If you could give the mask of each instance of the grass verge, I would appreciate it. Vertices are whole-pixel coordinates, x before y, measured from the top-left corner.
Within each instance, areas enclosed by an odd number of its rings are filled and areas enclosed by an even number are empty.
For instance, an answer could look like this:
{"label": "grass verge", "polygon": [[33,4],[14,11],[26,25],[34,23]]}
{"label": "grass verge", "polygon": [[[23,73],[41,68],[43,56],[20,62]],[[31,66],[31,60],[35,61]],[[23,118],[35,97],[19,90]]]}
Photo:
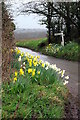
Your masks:
{"label": "grass verge", "polygon": [[[77,44],[79,43],[71,42],[70,42],[64,46],[64,47],[58,44],[51,44],[47,45],[46,42],[47,44],[47,38],[43,38],[43,39],[36,40],[26,41],[18,42],[17,41],[16,46],[21,47],[25,47],[31,49],[35,51],[38,51],[44,54],[52,56],[58,58],[67,59],[65,60],[79,61],[80,52],[79,54],[80,45]],[[41,47],[40,46],[42,43],[46,45],[47,46]]]}
{"label": "grass verge", "polygon": [[59,119],[64,117],[64,105],[67,99],[68,93],[68,91],[64,83],[65,83],[66,76],[64,75],[64,71],[59,68],[56,67],[56,65],[51,65],[47,62],[45,62],[45,63],[40,60],[39,61],[39,56],[33,56],[28,53],[25,54],[20,52],[20,50],[16,49],[16,54],[14,51],[13,54],[14,61],[12,61],[11,66],[13,69],[14,67],[14,71],[15,72],[11,73],[11,81],[9,82],[4,82],[2,85],[2,105],[3,103],[2,112],[2,119],[13,119],[18,118],[22,119],[37,118],[59,118]]}
{"label": "grass verge", "polygon": [[38,40],[33,40],[21,41],[19,43],[19,40],[16,44],[16,46],[21,47],[29,48],[33,50],[37,51],[39,46],[41,43],[45,43],[47,40],[47,38],[42,39],[44,38],[42,38]]}

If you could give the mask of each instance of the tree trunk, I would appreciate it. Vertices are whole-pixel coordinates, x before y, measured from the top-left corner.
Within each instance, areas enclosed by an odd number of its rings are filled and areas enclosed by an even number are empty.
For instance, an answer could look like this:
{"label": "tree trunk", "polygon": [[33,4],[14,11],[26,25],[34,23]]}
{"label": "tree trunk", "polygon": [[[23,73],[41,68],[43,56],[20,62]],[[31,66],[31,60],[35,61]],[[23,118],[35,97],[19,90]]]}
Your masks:
{"label": "tree trunk", "polygon": [[71,39],[71,32],[70,34],[71,30],[70,24],[69,19],[66,23],[67,35],[66,33],[67,41],[70,41]]}
{"label": "tree trunk", "polygon": [[51,14],[50,16],[51,12],[50,2],[48,2],[48,18],[47,16],[48,24],[48,42],[50,45],[51,41]]}
{"label": "tree trunk", "polygon": [[69,17],[70,17],[69,4],[68,2],[66,5],[67,16],[66,25],[67,32],[66,36],[67,38],[67,42],[71,40],[71,30]]}
{"label": "tree trunk", "polygon": [[52,37],[53,41],[51,42],[54,42],[54,27],[52,27]]}

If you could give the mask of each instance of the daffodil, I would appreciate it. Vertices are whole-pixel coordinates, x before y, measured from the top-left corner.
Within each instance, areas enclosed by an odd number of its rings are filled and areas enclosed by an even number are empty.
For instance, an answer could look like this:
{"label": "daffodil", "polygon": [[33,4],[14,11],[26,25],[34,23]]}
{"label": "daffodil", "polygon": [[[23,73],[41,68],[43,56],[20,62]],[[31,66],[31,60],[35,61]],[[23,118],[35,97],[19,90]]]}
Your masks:
{"label": "daffodil", "polygon": [[48,67],[50,64],[50,63],[46,61],[45,62],[45,63]]}
{"label": "daffodil", "polygon": [[16,72],[15,72],[15,73],[16,78],[18,73]]}
{"label": "daffodil", "polygon": [[23,65],[23,69],[26,69],[25,65],[24,67]]}
{"label": "daffodil", "polygon": [[23,66],[22,64],[21,67]]}
{"label": "daffodil", "polygon": [[33,70],[32,73],[32,78],[35,74],[35,70]]}
{"label": "daffodil", "polygon": [[65,71],[66,70],[62,70],[61,75],[62,79],[64,77]]}
{"label": "daffodil", "polygon": [[48,70],[50,68],[48,66],[44,69]]}
{"label": "daffodil", "polygon": [[32,59],[28,59],[30,60],[28,61],[32,63]]}
{"label": "daffodil", "polygon": [[22,64],[25,65],[25,62]]}
{"label": "daffodil", "polygon": [[37,60],[33,60],[33,65],[36,66],[37,66],[38,62]]}
{"label": "daffodil", "polygon": [[43,69],[45,66],[45,64],[43,62],[42,65]]}
{"label": "daffodil", "polygon": [[21,59],[21,56],[19,56],[18,60],[20,63]]}
{"label": "daffodil", "polygon": [[65,76],[65,79],[69,79],[69,76]]}
{"label": "daffodil", "polygon": [[37,74],[40,74],[40,71],[37,71]]}
{"label": "daffodil", "polygon": [[22,51],[21,56],[22,58],[24,54],[24,53]]}
{"label": "daffodil", "polygon": [[17,81],[17,77],[14,77],[14,79],[13,83],[15,83]]}
{"label": "daffodil", "polygon": [[49,46],[53,45],[51,44],[50,42]]}
{"label": "daffodil", "polygon": [[18,54],[22,53],[21,52],[18,48],[17,53]]}
{"label": "daffodil", "polygon": [[32,69],[30,67],[28,70],[28,73],[31,73],[32,71]]}
{"label": "daffodil", "polygon": [[33,60],[36,61],[37,59],[36,55]]}
{"label": "daffodil", "polygon": [[31,59],[33,59],[33,56],[31,54]]}
{"label": "daffodil", "polygon": [[29,63],[29,58],[27,56],[26,58]]}
{"label": "daffodil", "polygon": [[41,64],[41,62],[43,61],[39,60],[39,64]]}
{"label": "daffodil", "polygon": [[37,66],[37,62],[34,62],[34,66]]}
{"label": "daffodil", "polygon": [[16,47],[15,51],[18,51],[18,48]]}
{"label": "daffodil", "polygon": [[68,84],[68,81],[65,80],[63,84],[65,85]]}
{"label": "daffodil", "polygon": [[22,68],[20,70],[20,75],[24,75],[24,72]]}
{"label": "daffodil", "polygon": [[29,67],[32,67],[32,62],[29,62]]}

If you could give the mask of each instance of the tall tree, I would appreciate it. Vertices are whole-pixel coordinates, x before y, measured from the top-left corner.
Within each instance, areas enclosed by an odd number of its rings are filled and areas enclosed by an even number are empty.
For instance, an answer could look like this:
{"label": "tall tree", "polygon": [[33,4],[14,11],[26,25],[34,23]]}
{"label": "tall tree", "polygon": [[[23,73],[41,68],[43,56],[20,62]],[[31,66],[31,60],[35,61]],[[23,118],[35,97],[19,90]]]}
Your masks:
{"label": "tall tree", "polygon": [[39,15],[45,16],[47,22],[45,23],[47,23],[48,33],[48,43],[51,43],[51,23],[53,11],[52,13],[53,8],[52,10],[52,4],[54,3],[50,2],[46,2],[42,1],[40,2],[30,2],[25,5],[24,6],[24,10],[22,10],[22,12],[30,14],[31,13],[35,13]]}
{"label": "tall tree", "polygon": [[43,24],[46,24],[46,26],[48,29],[48,43],[49,43],[53,42],[51,40],[51,35],[53,36],[52,38],[54,38],[54,35],[55,31],[58,32],[62,30],[65,31],[66,35],[67,41],[71,40],[71,33],[72,27],[73,25],[75,30],[76,28],[78,32],[78,36],[80,36],[79,34],[80,32],[80,4],[79,4],[80,2],[70,3],[72,2],[68,3],[70,2],[65,3],[61,2],[63,3],[59,2],[61,3],[56,3],[44,1],[36,2],[37,1],[33,2],[30,2],[24,5],[22,6],[24,6],[24,10],[22,10],[22,12],[30,14],[30,13],[34,13],[40,15],[42,15],[46,18],[42,20]]}

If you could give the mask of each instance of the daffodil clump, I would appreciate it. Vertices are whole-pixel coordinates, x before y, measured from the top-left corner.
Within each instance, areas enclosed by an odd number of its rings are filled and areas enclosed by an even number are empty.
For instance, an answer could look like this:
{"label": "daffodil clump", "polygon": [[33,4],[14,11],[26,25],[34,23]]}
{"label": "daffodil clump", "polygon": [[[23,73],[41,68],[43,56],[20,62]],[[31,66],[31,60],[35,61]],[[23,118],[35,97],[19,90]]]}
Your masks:
{"label": "daffodil clump", "polygon": [[46,45],[45,51],[46,49],[46,52],[50,53],[54,53],[55,54],[61,50],[62,48],[62,46],[56,44],[54,45],[50,43],[47,47]]}
{"label": "daffodil clump", "polygon": [[80,47],[78,44],[79,43],[73,42],[70,41],[69,43],[65,44],[65,46],[63,46],[59,44],[53,44],[55,43],[51,44],[51,43],[44,48],[43,49],[43,55],[45,52],[45,54],[59,58],[70,60],[75,61],[79,61],[79,52],[78,51]]}
{"label": "daffodil clump", "polygon": [[14,52],[13,50],[13,56],[14,60],[12,64],[11,62],[11,67],[15,68],[14,69],[14,71],[11,75],[11,80],[13,80],[9,83],[3,84],[3,93],[2,98],[3,102],[2,113],[2,118],[5,119],[15,119],[20,118],[24,119],[31,118],[54,118],[62,118],[64,115],[64,104],[67,99],[69,93],[65,85],[68,83],[69,76],[67,75],[66,74],[65,70],[62,70],[55,65],[57,64],[52,64],[52,66],[49,62],[40,60],[40,57],[38,56],[34,56],[28,53],[28,52],[25,53],[21,52],[17,47]]}
{"label": "daffodil clump", "polygon": [[[31,78],[32,80],[33,78],[31,77],[34,77],[34,81],[35,81],[35,78],[36,80],[38,82],[38,80],[42,75],[45,76],[43,75],[44,71],[46,73],[48,73],[46,72],[50,70],[51,72],[50,74],[51,74],[51,76],[53,79],[52,73],[56,72],[57,73],[59,78],[61,78],[64,85],[66,85],[68,82],[69,76],[65,74],[65,70],[62,70],[55,65],[57,64],[52,64],[52,66],[49,62],[45,61],[45,62],[41,60],[40,61],[40,56],[33,56],[27,52],[25,54],[22,52],[21,52],[17,47],[15,51],[19,56],[18,57],[18,61],[21,62],[21,67],[19,71],[15,72],[16,76],[14,78],[17,76],[18,73],[20,76],[25,76],[29,75]],[[16,79],[13,80],[16,81],[17,81],[17,77]],[[51,43],[49,46],[51,47]],[[49,77],[50,75],[49,76],[46,75],[45,78],[46,76]],[[37,80],[36,78],[36,76],[37,78]]]}

